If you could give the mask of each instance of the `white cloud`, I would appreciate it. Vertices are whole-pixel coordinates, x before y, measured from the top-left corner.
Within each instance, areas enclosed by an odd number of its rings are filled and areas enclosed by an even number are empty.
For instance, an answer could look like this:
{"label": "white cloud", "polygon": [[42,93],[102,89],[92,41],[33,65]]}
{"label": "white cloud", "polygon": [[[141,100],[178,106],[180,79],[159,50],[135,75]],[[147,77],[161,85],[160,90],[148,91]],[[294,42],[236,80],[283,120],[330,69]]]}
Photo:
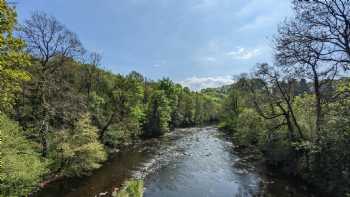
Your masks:
{"label": "white cloud", "polygon": [[240,47],[235,50],[228,52],[227,55],[232,57],[233,59],[240,60],[246,60],[254,58],[260,53],[260,49],[258,48],[253,49],[251,50],[241,47]]}
{"label": "white cloud", "polygon": [[181,82],[182,85],[188,87],[192,90],[198,91],[199,90],[207,88],[211,88],[220,87],[220,86],[232,84],[234,81],[232,76],[216,76],[202,77],[198,77],[194,76],[194,77],[189,78]]}

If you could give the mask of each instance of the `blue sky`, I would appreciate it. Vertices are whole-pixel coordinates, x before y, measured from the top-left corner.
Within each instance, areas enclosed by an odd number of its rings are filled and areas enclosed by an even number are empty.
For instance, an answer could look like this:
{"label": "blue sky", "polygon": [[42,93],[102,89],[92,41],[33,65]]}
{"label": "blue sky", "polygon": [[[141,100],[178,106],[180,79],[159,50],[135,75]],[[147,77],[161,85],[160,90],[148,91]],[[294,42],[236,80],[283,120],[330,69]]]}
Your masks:
{"label": "blue sky", "polygon": [[257,62],[272,62],[271,40],[276,31],[278,23],[292,14],[290,0],[16,0],[18,13],[20,22],[27,18],[32,11],[41,10],[54,16],[71,30],[77,33],[85,48],[102,54],[103,60],[103,67],[116,73],[126,73],[135,70],[152,79],[167,77],[195,89],[226,84],[232,82],[232,76],[244,72],[249,72]]}

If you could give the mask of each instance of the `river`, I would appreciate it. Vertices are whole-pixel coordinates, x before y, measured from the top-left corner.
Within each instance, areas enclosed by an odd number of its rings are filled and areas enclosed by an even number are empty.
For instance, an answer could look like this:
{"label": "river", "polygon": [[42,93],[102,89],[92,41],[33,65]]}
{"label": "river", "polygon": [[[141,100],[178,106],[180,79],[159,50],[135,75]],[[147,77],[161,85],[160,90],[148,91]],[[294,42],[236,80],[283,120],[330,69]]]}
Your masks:
{"label": "river", "polygon": [[140,145],[133,147],[127,148],[114,155],[114,157],[91,175],[86,177],[70,179],[54,182],[34,196],[41,197],[93,197],[106,192],[110,194],[113,189],[120,186],[127,179],[140,179],[144,180],[145,188],[144,197],[212,197],[257,196],[280,197],[302,197],[315,196],[308,193],[299,185],[285,179],[268,177],[255,168],[253,165],[241,158],[234,152],[232,142],[214,127],[178,129],[158,139],[151,139]]}

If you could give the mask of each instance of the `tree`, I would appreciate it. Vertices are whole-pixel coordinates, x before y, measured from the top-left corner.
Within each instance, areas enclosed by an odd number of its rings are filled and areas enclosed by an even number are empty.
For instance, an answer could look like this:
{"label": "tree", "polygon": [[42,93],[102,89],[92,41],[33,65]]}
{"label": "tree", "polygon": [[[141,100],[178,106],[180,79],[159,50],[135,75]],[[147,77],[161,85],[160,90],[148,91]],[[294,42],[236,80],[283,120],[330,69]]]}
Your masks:
{"label": "tree", "polygon": [[[194,124],[194,116],[195,112],[193,96],[190,91],[184,91],[184,93],[181,101],[182,103],[182,109],[183,119],[182,126],[188,127],[189,126],[193,126]],[[197,122],[200,124],[203,122]],[[177,108],[176,111],[178,110]]]}
{"label": "tree", "polygon": [[103,142],[107,145],[111,146],[115,146],[123,142],[128,142],[138,137],[142,134],[141,128],[145,118],[143,102],[144,94],[143,79],[142,75],[135,72],[131,72],[131,73],[125,76],[121,76],[115,81],[115,85],[112,91],[112,95],[113,100],[112,105],[112,115],[115,114],[115,115],[111,120],[110,125],[105,131],[106,135],[103,138]]}
{"label": "tree", "polygon": [[169,125],[171,118],[170,114],[171,110],[170,105],[169,107],[169,102],[164,91],[160,90],[156,90],[153,94],[149,102],[148,107],[146,114],[147,118],[147,121],[145,125],[145,135],[153,137],[154,136],[158,136],[164,134],[164,133],[169,131]]}
{"label": "tree", "polygon": [[308,94],[310,93],[310,89],[306,79],[305,78],[301,78],[296,88],[296,95],[301,95]]}
{"label": "tree", "polygon": [[326,102],[321,90],[325,85],[330,84],[339,72],[339,66],[343,67],[345,70],[349,69],[350,61],[350,1],[346,0],[321,0],[307,1],[293,0],[295,16],[292,20],[287,21],[279,27],[278,36],[276,39],[276,59],[280,66],[287,70],[292,70],[299,76],[304,76],[309,78],[313,81],[313,85],[315,98],[315,109],[316,118],[315,123],[316,133],[319,134],[323,120],[322,103]]}
{"label": "tree", "polygon": [[[16,21],[16,16],[14,10],[8,6],[4,0],[0,0],[0,105],[1,157],[0,186],[1,192],[6,196],[22,196],[26,195],[35,188],[39,181],[48,182],[63,176],[79,176],[88,174],[94,169],[99,168],[107,156],[105,148],[110,150],[138,138],[143,134],[149,137],[157,137],[179,126],[190,126],[207,122],[215,119],[218,114],[217,100],[221,95],[217,96],[215,91],[206,93],[195,93],[168,79],[156,81],[147,80],[140,74],[134,71],[127,75],[115,74],[100,68],[101,56],[95,53],[89,54],[87,59],[82,59],[81,55],[87,55],[76,34],[70,31],[55,18],[41,12],[35,12],[18,27],[17,39],[13,34],[13,27]],[[7,116],[3,115],[5,110]],[[19,125],[11,120],[17,121]]]}
{"label": "tree", "polygon": [[84,81],[83,82],[81,85],[82,86],[81,88],[85,90],[87,94],[87,106],[89,106],[89,103],[91,99],[91,94],[94,90],[95,92],[97,87],[97,82],[100,80],[101,74],[99,71],[98,67],[100,66],[102,57],[101,56],[100,54],[94,52],[90,54],[89,54],[87,62],[84,67],[83,74]]}
{"label": "tree", "polygon": [[0,82],[0,111],[8,111],[12,106],[14,102],[16,94],[21,91],[23,81],[27,81],[30,79],[30,75],[25,71],[25,68],[30,65],[29,57],[23,50],[25,45],[24,41],[13,36],[13,30],[16,23],[16,14],[14,10],[7,4],[5,0],[0,0]]}
{"label": "tree", "polygon": [[52,115],[56,113],[55,110],[54,94],[61,91],[62,78],[57,77],[58,70],[62,68],[65,63],[78,55],[84,50],[76,35],[64,27],[57,19],[42,12],[36,12],[20,26],[20,36],[27,42],[27,49],[34,58],[36,79],[31,85],[33,90],[32,94],[36,103],[33,116],[36,120],[35,127],[39,130],[39,134],[42,147],[42,155],[47,156],[48,147],[47,136],[50,129],[49,123]]}
{"label": "tree", "polygon": [[107,156],[103,146],[98,140],[98,132],[97,128],[91,125],[90,117],[89,114],[84,114],[76,124],[74,128],[69,130],[64,130],[56,134],[55,135],[55,150],[52,154],[53,157],[59,157],[54,159],[57,163],[56,167],[59,169],[55,170],[66,176],[79,176],[87,174],[91,171],[100,167],[100,164],[105,161]]}
{"label": "tree", "polygon": [[257,146],[262,141],[260,137],[264,135],[265,127],[264,122],[265,124],[264,118],[257,113],[254,109],[250,108],[243,108],[241,112],[238,114],[236,124],[234,129],[233,136],[236,138],[239,145],[246,146],[254,145]]}
{"label": "tree", "polygon": [[319,52],[319,60],[328,64],[337,64],[341,66],[345,69],[349,69],[350,61],[350,1],[348,0],[293,0],[294,10],[296,14],[295,19],[295,24],[301,31],[297,34],[298,38],[302,38],[305,40],[315,42],[324,49]]}
{"label": "tree", "polygon": [[[278,119],[280,117],[284,117],[284,120],[275,126],[272,130],[277,129],[284,125],[287,125],[289,133],[289,137],[291,141],[297,141],[304,138],[303,134],[294,112],[293,104],[295,96],[292,91],[293,87],[292,79],[287,75],[283,76],[278,70],[273,68],[266,64],[259,65],[256,73],[256,77],[258,78],[260,83],[262,83],[263,87],[259,96],[263,96],[264,100],[260,99],[257,99],[256,90],[251,86],[250,90],[254,96],[254,104],[258,113],[264,118],[268,120],[274,119]],[[263,101],[260,105],[259,101]],[[266,106],[265,102],[269,103]]]}
{"label": "tree", "polygon": [[[104,140],[106,132],[109,132],[109,129],[113,126],[118,128],[114,128],[115,132],[120,131],[127,131],[136,134],[140,129],[140,125],[143,118],[143,107],[142,103],[144,94],[143,86],[143,82],[139,81],[139,78],[134,78],[132,74],[125,77],[120,75],[113,75],[110,73],[105,73],[102,77],[103,83],[100,83],[99,88],[101,92],[97,92],[97,96],[103,101],[96,105],[92,108],[93,114],[93,119],[95,123],[99,129],[99,135],[101,140]],[[114,134],[118,135],[117,133]]]}
{"label": "tree", "polygon": [[[33,57],[40,61],[40,65],[43,73],[41,74],[47,74],[52,73],[61,66],[67,60],[81,55],[81,53],[85,51],[82,46],[76,34],[70,31],[55,18],[52,16],[50,16],[43,12],[34,12],[19,28],[19,34],[27,43],[27,49]],[[51,61],[56,58],[57,62]]]}
{"label": "tree", "polygon": [[222,111],[221,122],[220,126],[221,128],[226,130],[227,131],[235,132],[237,127],[237,122],[239,115],[241,112],[243,107],[240,102],[241,100],[240,94],[239,90],[232,85],[231,89],[230,89],[228,94],[224,101],[221,111]]}
{"label": "tree", "polygon": [[47,173],[47,164],[41,159],[39,154],[35,151],[35,144],[25,138],[18,124],[8,119],[4,114],[0,114],[0,123],[1,139],[0,148],[1,150],[0,155],[1,159],[0,164],[0,196],[22,196],[27,195],[35,188],[41,180],[43,174]]}
{"label": "tree", "polygon": [[174,122],[176,118],[176,108],[178,100],[178,95],[180,90],[177,88],[173,81],[172,81],[168,78],[164,78],[158,82],[158,89],[164,91],[165,94],[169,103],[170,108],[171,112],[170,111],[171,117],[171,118],[170,126],[173,128],[175,127],[176,123]]}

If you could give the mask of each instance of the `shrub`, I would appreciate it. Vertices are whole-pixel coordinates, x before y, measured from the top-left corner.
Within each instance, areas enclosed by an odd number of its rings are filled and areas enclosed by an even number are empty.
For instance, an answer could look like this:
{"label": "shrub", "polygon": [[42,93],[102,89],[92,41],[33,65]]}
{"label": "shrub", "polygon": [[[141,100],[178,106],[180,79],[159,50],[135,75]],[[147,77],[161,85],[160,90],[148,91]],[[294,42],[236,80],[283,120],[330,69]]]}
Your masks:
{"label": "shrub", "polygon": [[113,192],[112,196],[115,197],[142,197],[143,195],[144,186],[143,181],[139,180],[135,180],[131,181],[128,181],[124,186],[119,192]]}
{"label": "shrub", "polygon": [[36,187],[41,180],[42,175],[47,172],[46,162],[41,159],[39,154],[34,150],[35,144],[26,139],[22,134],[21,129],[16,122],[11,121],[4,115],[0,114],[0,132],[1,136],[0,141],[1,158],[0,169],[0,196],[21,196],[26,195]]}
{"label": "shrub", "polygon": [[77,123],[73,129],[69,130],[64,130],[55,135],[55,140],[54,150],[51,154],[56,162],[56,167],[63,175],[68,176],[79,176],[87,174],[92,170],[96,169],[100,167],[100,163],[106,160],[107,155],[102,144],[98,141],[97,128],[91,125],[90,119],[88,114],[85,114]]}

